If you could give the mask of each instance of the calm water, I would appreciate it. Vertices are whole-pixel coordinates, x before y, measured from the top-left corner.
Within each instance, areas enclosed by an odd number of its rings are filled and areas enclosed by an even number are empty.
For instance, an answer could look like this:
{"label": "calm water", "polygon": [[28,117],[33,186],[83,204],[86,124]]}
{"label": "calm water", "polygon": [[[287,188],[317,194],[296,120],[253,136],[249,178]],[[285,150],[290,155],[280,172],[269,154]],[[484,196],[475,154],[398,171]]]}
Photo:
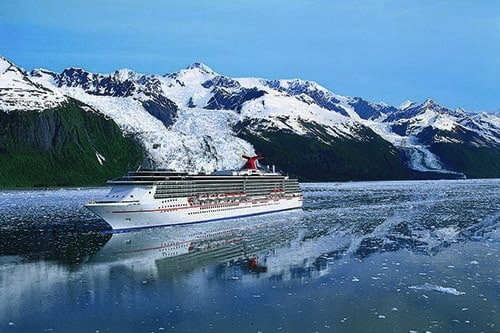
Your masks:
{"label": "calm water", "polygon": [[160,228],[111,235],[106,224],[84,209],[81,204],[106,194],[106,189],[68,189],[41,191],[0,191],[0,332],[357,332],[500,332],[500,180],[470,180],[466,181],[337,183],[303,185],[305,200],[303,210],[258,217],[180,227]]}

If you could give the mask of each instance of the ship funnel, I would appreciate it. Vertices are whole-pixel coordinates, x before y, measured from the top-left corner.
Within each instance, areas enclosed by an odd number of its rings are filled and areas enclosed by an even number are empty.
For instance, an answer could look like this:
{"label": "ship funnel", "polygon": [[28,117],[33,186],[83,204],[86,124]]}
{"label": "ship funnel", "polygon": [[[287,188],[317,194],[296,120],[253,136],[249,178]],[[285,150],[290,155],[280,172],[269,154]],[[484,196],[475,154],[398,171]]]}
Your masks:
{"label": "ship funnel", "polygon": [[243,158],[247,159],[246,163],[245,163],[241,169],[242,170],[257,170],[257,161],[265,157],[263,154],[259,154],[261,155],[258,155],[250,157],[246,155],[242,155]]}

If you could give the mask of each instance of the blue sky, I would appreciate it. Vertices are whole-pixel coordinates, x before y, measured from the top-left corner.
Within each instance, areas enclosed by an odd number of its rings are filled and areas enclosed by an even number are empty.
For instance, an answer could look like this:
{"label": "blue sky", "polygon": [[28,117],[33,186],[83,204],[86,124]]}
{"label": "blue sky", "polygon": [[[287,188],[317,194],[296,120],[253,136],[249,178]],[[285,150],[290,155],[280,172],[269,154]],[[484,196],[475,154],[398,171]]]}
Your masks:
{"label": "blue sky", "polygon": [[198,1],[180,0],[119,0],[53,1],[28,0],[18,1],[0,0],[0,54],[25,69],[42,68],[58,71],[71,66],[84,68],[90,71],[106,73],[122,68],[130,68],[139,72],[163,74],[177,71],[194,62],[203,62],[219,73],[235,77],[252,76],[272,79],[285,78],[300,78],[315,81],[336,93],[397,105],[407,99],[421,101],[430,98],[451,108],[461,106],[470,110],[500,110],[500,1],[436,1],[376,0],[356,1],[316,0],[312,1],[292,0],[281,1],[265,0],[202,0]]}

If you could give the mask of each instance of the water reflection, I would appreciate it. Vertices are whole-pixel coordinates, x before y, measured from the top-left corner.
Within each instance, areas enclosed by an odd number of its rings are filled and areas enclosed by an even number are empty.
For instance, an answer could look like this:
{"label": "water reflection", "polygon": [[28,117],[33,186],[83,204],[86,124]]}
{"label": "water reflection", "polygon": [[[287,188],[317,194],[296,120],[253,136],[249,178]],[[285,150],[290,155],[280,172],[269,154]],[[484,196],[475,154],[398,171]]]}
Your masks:
{"label": "water reflection", "polygon": [[[304,210],[251,218],[230,220],[194,225],[144,229],[130,232],[112,233],[108,230],[96,229],[84,224],[54,225],[49,228],[36,227],[19,229],[7,228],[0,233],[0,262],[54,262],[71,270],[80,270],[87,266],[129,270],[155,280],[180,278],[200,269],[212,270],[214,277],[221,279],[241,279],[246,275],[277,280],[304,279],[325,274],[335,262],[347,257],[364,259],[377,253],[405,250],[424,255],[435,255],[456,242],[471,240],[483,240],[487,237],[493,237],[500,213],[493,207],[483,211],[462,211],[454,217],[448,213],[464,205],[463,201],[456,198],[445,202],[435,196],[429,198],[425,192],[400,194],[400,188],[358,193],[351,189],[348,195],[355,196],[359,206],[355,214],[347,212],[352,208],[342,207],[342,202],[334,200],[337,189],[326,191],[324,187],[318,190],[311,186],[304,191],[308,200]],[[486,208],[491,198],[483,203]]]}
{"label": "water reflection", "polygon": [[268,216],[193,225],[146,229],[130,232],[116,233],[62,228],[10,230],[2,232],[0,236],[0,255],[4,264],[11,263],[25,264],[39,262],[59,272],[62,267],[70,271],[91,271],[94,276],[98,274],[111,275],[131,273],[139,280],[173,280],[188,276],[194,272],[202,270],[212,278],[223,280],[241,280],[256,278],[278,281],[308,278],[325,274],[333,261],[342,257],[349,248],[350,240],[343,235],[336,235],[329,229],[308,226],[303,211],[294,211]]}
{"label": "water reflection", "polygon": [[[231,220],[195,225],[148,229],[133,232],[112,234],[103,231],[103,225],[81,210],[81,202],[96,191],[33,191],[33,194],[9,192],[5,196],[8,217],[2,220],[0,236],[0,256],[21,256],[24,261],[44,260],[72,266],[83,264],[142,262],[145,266],[154,264],[160,276],[166,276],[168,272],[190,271],[201,265],[244,263],[268,251],[260,260],[272,261],[279,253],[282,263],[272,262],[282,268],[292,257],[297,259],[288,265],[302,265],[301,270],[319,269],[329,262],[350,255],[362,259],[381,252],[395,252],[403,249],[426,255],[434,255],[453,244],[461,241],[478,240],[494,237],[500,214],[498,195],[498,182],[485,182],[458,181],[454,182],[419,182],[417,187],[414,183],[396,182],[392,183],[314,184],[302,185],[306,200],[304,210],[245,219]],[[42,198],[46,207],[43,214],[30,208],[30,201],[26,197]],[[271,274],[274,268],[260,270]]]}
{"label": "water reflection", "polygon": [[0,260],[4,263],[11,261],[18,261],[23,263],[41,261],[54,262],[71,267],[75,267],[79,264],[86,262],[105,245],[112,236],[100,231],[58,227],[39,229],[40,228],[5,229],[0,232]]}
{"label": "water reflection", "polygon": [[[41,216],[38,210],[10,208],[9,219],[3,220],[0,212],[0,300],[0,319],[0,331],[18,332],[52,330],[77,332],[94,331],[156,331],[162,329],[185,331],[229,331],[254,332],[259,330],[322,331],[326,325],[337,331],[457,331],[458,324],[448,322],[450,318],[475,324],[473,331],[487,330],[498,324],[498,257],[500,206],[498,181],[472,182],[459,181],[439,183],[308,184],[304,186],[305,204],[304,210],[243,219],[230,220],[196,225],[148,229],[133,232],[112,234],[78,210],[89,194],[73,191],[56,191],[34,196],[45,198],[47,210]],[[9,192],[8,208],[26,196]],[[84,328],[74,327],[82,318],[95,318]],[[30,203],[22,201],[24,208]],[[72,201],[76,194],[80,199]]]}
{"label": "water reflection", "polygon": [[[221,271],[228,267],[238,267],[241,274],[257,274],[267,272],[266,260],[267,256],[261,257],[262,252],[273,253],[275,248],[297,237],[296,220],[282,219],[276,216],[271,219],[265,220],[258,218],[235,220],[197,225],[147,229],[131,232],[113,234],[104,247],[89,259],[88,264],[98,264],[102,263],[126,265],[133,268],[136,272],[141,271],[149,273],[154,272],[154,277],[160,279],[171,279],[176,276],[184,275],[198,269],[220,265],[217,276],[224,276]],[[281,218],[300,214],[289,213]]]}

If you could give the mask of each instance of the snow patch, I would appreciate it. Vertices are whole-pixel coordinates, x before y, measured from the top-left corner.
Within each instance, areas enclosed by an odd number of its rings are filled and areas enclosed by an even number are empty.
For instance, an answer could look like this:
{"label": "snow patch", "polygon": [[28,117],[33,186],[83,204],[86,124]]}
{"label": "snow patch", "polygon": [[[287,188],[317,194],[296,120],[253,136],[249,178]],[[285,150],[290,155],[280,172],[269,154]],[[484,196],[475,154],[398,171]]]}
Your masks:
{"label": "snow patch", "polygon": [[20,110],[20,111],[33,110],[42,110],[56,107],[67,101],[66,97],[62,94],[41,86],[32,81],[22,69],[14,65],[2,58],[0,61],[0,111],[6,112]]}
{"label": "snow patch", "polygon": [[4,58],[2,57],[0,57],[0,74],[4,74],[11,65],[12,67],[12,64]]}
{"label": "snow patch", "polygon": [[98,161],[100,165],[104,165],[103,164],[106,160],[104,156],[102,156],[99,152],[95,151],[95,154]]}

